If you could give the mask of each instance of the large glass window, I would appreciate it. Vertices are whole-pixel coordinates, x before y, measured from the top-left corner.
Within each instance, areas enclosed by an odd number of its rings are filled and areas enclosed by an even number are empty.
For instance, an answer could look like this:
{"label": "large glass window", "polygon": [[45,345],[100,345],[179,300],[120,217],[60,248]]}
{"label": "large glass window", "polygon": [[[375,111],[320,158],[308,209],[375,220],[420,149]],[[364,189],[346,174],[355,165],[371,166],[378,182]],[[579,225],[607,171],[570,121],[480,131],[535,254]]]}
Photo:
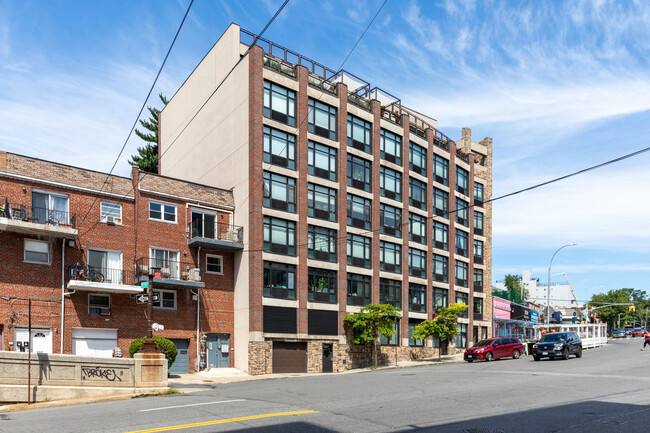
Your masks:
{"label": "large glass window", "polygon": [[264,217],[264,249],[269,252],[293,256],[296,254],[295,247],[295,234],[296,226],[295,222],[271,217]]}
{"label": "large glass window", "polygon": [[380,269],[383,271],[398,273],[401,273],[401,245],[383,241],[380,241]]}
{"label": "large glass window", "polygon": [[263,160],[265,162],[295,170],[296,166],[295,155],[295,136],[278,130],[267,127],[264,127],[264,137]]}
{"label": "large glass window", "polygon": [[473,272],[473,285],[474,291],[477,291],[482,292],[483,290],[483,270],[481,269],[475,268]]}
{"label": "large glass window", "polygon": [[264,180],[263,203],[264,207],[295,213],[296,199],[296,179],[284,176],[278,174],[264,171]]}
{"label": "large glass window", "polygon": [[370,230],[371,224],[371,200],[350,194],[347,194],[347,224],[354,227],[366,229]]}
{"label": "large glass window", "polygon": [[383,166],[380,169],[380,194],[383,196],[394,200],[401,201],[402,177],[401,173]]}
{"label": "large glass window", "polygon": [[436,215],[441,216],[447,218],[448,208],[449,194],[446,192],[437,188],[434,188],[434,211]]}
{"label": "large glass window", "polygon": [[392,305],[398,309],[401,309],[401,281],[382,278],[380,278],[380,304],[388,304]]}
{"label": "large glass window", "polygon": [[460,333],[455,336],[455,346],[458,348],[466,348],[467,346],[467,325],[465,324],[456,324],[456,326],[459,332]]}
{"label": "large glass window", "polygon": [[401,165],[402,147],[402,137],[384,129],[381,129],[380,134],[380,157],[383,159],[396,164]]}
{"label": "large glass window", "polygon": [[483,299],[481,298],[474,297],[473,300],[473,316],[474,320],[483,320]]}
{"label": "large glass window", "polygon": [[468,215],[469,213],[469,205],[466,201],[456,198],[456,222],[467,227],[469,223]]}
{"label": "large glass window", "polygon": [[[457,291],[455,293],[456,298],[455,302],[459,304],[464,304],[468,306],[469,308],[469,294]],[[466,309],[459,317],[463,318],[467,318],[468,316],[468,309]]]}
{"label": "large glass window", "polygon": [[416,277],[422,278],[426,278],[426,259],[427,255],[426,251],[418,250],[420,249],[409,248],[409,275]]}
{"label": "large glass window", "polygon": [[32,222],[51,225],[69,224],[69,215],[68,210],[69,202],[68,196],[46,192],[40,192],[32,191]]}
{"label": "large glass window", "polygon": [[311,259],[323,260],[325,261],[336,262],[337,256],[337,232],[336,230],[309,225],[308,228],[308,257]]}
{"label": "large glass window", "polygon": [[284,123],[290,126],[296,126],[296,121],[295,116],[296,110],[295,105],[296,95],[294,91],[285,88],[269,81],[264,81],[264,116],[271,119]]}
{"label": "large glass window", "polygon": [[448,290],[434,287],[433,292],[433,310],[435,313],[439,313],[439,309],[448,307]]}
{"label": "large glass window", "polygon": [[402,212],[401,209],[388,205],[382,203],[380,206],[380,233],[397,237],[401,237],[401,216]]}
{"label": "large glass window", "polygon": [[440,282],[448,282],[448,258],[445,256],[434,254],[433,266],[434,280]]}
{"label": "large glass window", "polygon": [[468,195],[469,189],[469,175],[468,171],[460,167],[456,167],[456,190],[462,194]]}
{"label": "large glass window", "polygon": [[476,182],[474,182],[474,196],[475,204],[481,206],[483,205],[484,195],[484,188],[483,184]]}
{"label": "large glass window", "polygon": [[371,161],[348,154],[347,157],[347,185],[359,189],[369,192],[371,191]]}
{"label": "large glass window", "polygon": [[456,230],[456,248],[455,253],[467,257],[469,256],[468,251],[468,234],[461,230]]}
{"label": "large glass window", "polygon": [[368,268],[371,268],[371,239],[363,236],[347,233],[347,264],[353,266]]}
{"label": "large glass window", "polygon": [[421,347],[424,346],[424,340],[422,339],[416,339],[413,337],[413,333],[415,329],[415,327],[421,324],[422,322],[421,320],[413,319],[409,319],[409,346]]}
{"label": "large glass window", "polygon": [[333,271],[313,268],[308,268],[308,301],[312,302],[337,303],[337,272]]}
{"label": "large glass window", "polygon": [[333,107],[316,100],[309,98],[308,105],[308,131],[317,135],[337,141],[337,109]]}
{"label": "large glass window", "polygon": [[347,121],[347,136],[348,146],[350,146],[370,154],[371,152],[371,136],[372,138],[371,129],[372,131],[371,123],[365,121],[355,116],[348,114]]}
{"label": "large glass window", "polygon": [[357,274],[347,273],[347,305],[363,306],[368,305],[371,300],[371,277]]}
{"label": "large glass window", "polygon": [[455,268],[455,273],[456,285],[464,287],[468,287],[468,264],[459,260],[455,262],[456,267]]}
{"label": "large glass window", "polygon": [[437,155],[434,155],[434,175],[435,181],[446,186],[448,185],[449,173],[449,161],[441,156]]}
{"label": "large glass window", "polygon": [[483,264],[483,248],[484,244],[483,241],[478,240],[474,240],[473,242],[474,250],[474,262],[479,264]]}
{"label": "large glass window", "polygon": [[410,170],[423,176],[427,176],[427,150],[424,148],[411,142],[410,141],[409,152],[409,166]]}
{"label": "large glass window", "polygon": [[427,241],[426,232],[426,225],[427,218],[423,216],[413,213],[409,213],[409,240],[426,245]]}
{"label": "large glass window", "polygon": [[448,225],[438,221],[434,221],[433,225],[434,235],[434,247],[439,249],[448,250]]}
{"label": "large glass window", "polygon": [[118,284],[122,284],[122,253],[118,251],[97,250],[88,248],[88,264],[97,272],[101,273],[104,278],[102,282]]}
{"label": "large glass window", "polygon": [[414,207],[427,211],[426,207],[427,201],[426,197],[427,195],[427,189],[426,184],[420,181],[410,177],[409,182],[409,204]]}
{"label": "large glass window", "polygon": [[476,211],[474,211],[474,233],[478,235],[483,235],[483,229],[484,217],[483,213]]}
{"label": "large glass window", "polygon": [[267,297],[283,299],[296,299],[296,266],[270,262],[264,261],[264,286],[263,293],[264,297]]}
{"label": "large glass window", "polygon": [[413,283],[409,283],[409,311],[420,312],[426,312],[426,287],[427,286]]}
{"label": "large glass window", "polygon": [[170,250],[158,248],[150,248],[150,269],[154,274],[159,273],[163,279],[164,278],[179,279],[180,274],[179,251]]}
{"label": "large glass window", "polygon": [[308,174],[333,181],[337,181],[337,150],[334,148],[310,141],[308,142]]}
{"label": "large glass window", "polygon": [[310,183],[308,185],[308,216],[324,220],[335,221],[337,220],[336,204],[337,190]]}

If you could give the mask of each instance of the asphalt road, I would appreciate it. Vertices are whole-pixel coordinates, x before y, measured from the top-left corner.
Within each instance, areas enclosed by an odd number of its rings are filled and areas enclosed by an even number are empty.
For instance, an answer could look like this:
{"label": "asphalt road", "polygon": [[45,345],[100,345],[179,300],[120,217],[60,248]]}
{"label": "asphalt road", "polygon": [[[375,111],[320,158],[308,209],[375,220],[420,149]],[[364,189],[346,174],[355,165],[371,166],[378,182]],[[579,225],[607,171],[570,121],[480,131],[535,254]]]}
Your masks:
{"label": "asphalt road", "polygon": [[209,391],[70,407],[30,410],[0,415],[0,432],[95,432],[176,431],[192,433],[219,432],[406,432],[418,431],[484,433],[501,431],[508,433],[533,432],[649,432],[650,425],[650,350],[640,351],[643,342],[641,338],[613,341],[605,347],[585,351],[582,359],[533,361],[531,357],[501,360],[489,363],[458,363],[339,375],[305,377],[218,385]]}

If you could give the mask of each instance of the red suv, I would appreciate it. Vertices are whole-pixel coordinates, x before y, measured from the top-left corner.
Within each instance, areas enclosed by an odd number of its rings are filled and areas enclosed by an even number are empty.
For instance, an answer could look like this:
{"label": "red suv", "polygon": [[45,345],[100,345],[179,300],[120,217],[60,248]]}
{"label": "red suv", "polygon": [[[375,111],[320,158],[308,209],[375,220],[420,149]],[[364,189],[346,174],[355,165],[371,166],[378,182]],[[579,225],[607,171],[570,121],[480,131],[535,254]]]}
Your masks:
{"label": "red suv", "polygon": [[471,362],[475,360],[480,360],[491,361],[495,359],[510,357],[517,359],[519,358],[523,350],[522,343],[516,338],[494,338],[482,340],[472,347],[467,349],[464,354],[464,360]]}

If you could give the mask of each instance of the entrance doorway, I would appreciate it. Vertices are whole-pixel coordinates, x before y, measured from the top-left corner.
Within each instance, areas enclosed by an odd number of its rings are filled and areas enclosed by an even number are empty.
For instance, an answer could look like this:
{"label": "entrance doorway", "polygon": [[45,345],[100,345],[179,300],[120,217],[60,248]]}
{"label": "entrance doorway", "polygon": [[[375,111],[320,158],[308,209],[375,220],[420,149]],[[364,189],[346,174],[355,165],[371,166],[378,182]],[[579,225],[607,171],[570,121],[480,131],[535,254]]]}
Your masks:
{"label": "entrance doorway", "polygon": [[230,367],[230,334],[206,334],[206,366],[209,368],[226,368]]}
{"label": "entrance doorway", "polygon": [[333,372],[333,344],[324,343],[322,346],[322,372]]}
{"label": "entrance doorway", "polygon": [[170,339],[174,344],[177,350],[177,355],[175,360],[168,372],[171,373],[176,373],[180,374],[184,373],[188,373],[189,369],[189,339]]}

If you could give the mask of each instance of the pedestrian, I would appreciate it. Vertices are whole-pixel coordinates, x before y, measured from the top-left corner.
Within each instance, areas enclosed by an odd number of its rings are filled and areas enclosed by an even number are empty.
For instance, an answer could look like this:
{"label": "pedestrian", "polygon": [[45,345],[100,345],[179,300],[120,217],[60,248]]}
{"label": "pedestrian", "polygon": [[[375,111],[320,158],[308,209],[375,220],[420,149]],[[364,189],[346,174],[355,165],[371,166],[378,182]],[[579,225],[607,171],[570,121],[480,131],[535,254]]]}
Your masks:
{"label": "pedestrian", "polygon": [[641,349],[642,351],[645,350],[645,346],[648,345],[650,345],[650,332],[646,330],[644,338],[644,344],[642,349]]}

